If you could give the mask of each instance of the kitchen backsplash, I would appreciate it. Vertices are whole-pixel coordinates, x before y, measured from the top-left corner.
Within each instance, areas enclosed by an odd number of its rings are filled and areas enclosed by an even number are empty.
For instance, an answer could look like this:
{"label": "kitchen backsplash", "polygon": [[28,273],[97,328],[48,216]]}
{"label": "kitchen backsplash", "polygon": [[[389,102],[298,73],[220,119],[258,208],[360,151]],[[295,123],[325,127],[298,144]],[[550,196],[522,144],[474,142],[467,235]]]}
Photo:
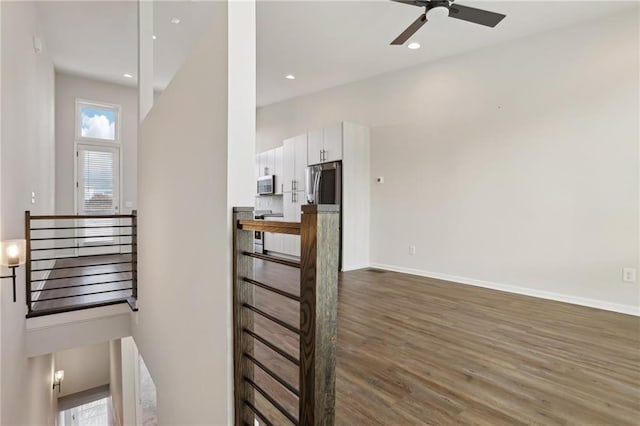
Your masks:
{"label": "kitchen backsplash", "polygon": [[283,195],[278,196],[259,196],[255,198],[255,210],[270,210],[274,213],[283,213]]}

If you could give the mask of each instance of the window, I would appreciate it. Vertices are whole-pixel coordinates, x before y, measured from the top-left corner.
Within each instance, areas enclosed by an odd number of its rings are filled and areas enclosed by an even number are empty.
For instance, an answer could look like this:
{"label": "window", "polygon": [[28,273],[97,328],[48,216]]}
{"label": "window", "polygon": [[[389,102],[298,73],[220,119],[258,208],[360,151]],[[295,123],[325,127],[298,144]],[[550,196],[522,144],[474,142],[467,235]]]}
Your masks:
{"label": "window", "polygon": [[[97,101],[76,99],[76,116],[75,165],[76,179],[74,183],[77,215],[114,215],[119,213],[120,195],[120,106]],[[86,219],[83,224],[96,229],[85,228],[79,233],[83,238],[80,243],[83,248],[91,251],[98,247],[105,251],[115,250],[115,246],[109,248],[108,245],[117,243],[117,229],[110,226],[118,224],[116,219],[95,218],[97,219]]]}
{"label": "window", "polygon": [[120,107],[116,105],[106,104],[76,99],[76,140],[87,140],[111,142],[119,142],[119,131]]}
{"label": "window", "polygon": [[111,404],[111,398],[107,397],[68,409],[61,411],[59,415],[58,424],[62,426],[108,426],[112,424],[111,419],[111,412],[110,408]]}

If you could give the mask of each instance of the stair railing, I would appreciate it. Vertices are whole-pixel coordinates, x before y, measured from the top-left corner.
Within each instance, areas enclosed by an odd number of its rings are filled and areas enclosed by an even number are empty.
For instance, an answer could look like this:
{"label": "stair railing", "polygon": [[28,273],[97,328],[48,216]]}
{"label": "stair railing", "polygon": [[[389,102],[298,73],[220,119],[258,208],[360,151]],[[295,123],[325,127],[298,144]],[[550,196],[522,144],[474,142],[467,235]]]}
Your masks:
{"label": "stair railing", "polygon": [[[233,297],[234,332],[234,380],[235,426],[254,425],[256,421],[267,426],[274,424],[274,420],[256,405],[256,393],[293,425],[315,426],[320,425],[333,425],[335,420],[335,369],[337,325],[337,297],[339,238],[339,207],[334,205],[303,205],[302,210],[302,219],[300,223],[253,220],[253,208],[235,208],[233,216],[234,226],[234,274]],[[260,232],[300,235],[301,241],[301,257],[299,262],[254,252],[254,234]],[[300,291],[299,296],[255,279],[254,272],[255,259],[300,269]],[[299,302],[300,322],[297,326],[288,323],[256,306],[255,301],[256,286],[285,298]],[[293,356],[284,349],[256,332],[254,327],[256,315],[285,328],[299,336],[299,357]],[[298,369],[298,389],[289,383],[256,357],[254,346],[256,340]],[[257,367],[298,398],[298,413],[291,413],[257,381],[254,374]]]}

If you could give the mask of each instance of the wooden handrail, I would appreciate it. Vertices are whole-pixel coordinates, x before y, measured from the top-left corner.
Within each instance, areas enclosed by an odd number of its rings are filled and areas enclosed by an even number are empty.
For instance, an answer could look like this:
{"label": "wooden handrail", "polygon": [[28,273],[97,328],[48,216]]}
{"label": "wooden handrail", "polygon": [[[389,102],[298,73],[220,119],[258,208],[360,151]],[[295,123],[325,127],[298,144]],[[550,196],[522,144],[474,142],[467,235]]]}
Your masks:
{"label": "wooden handrail", "polygon": [[[295,425],[314,426],[332,426],[335,422],[335,372],[337,313],[337,292],[339,249],[339,207],[334,205],[304,205],[302,209],[302,223],[252,220],[253,208],[235,208],[233,216],[234,224],[234,277],[233,281],[235,418],[235,425],[253,425],[256,416],[266,424],[272,424],[256,409],[254,399],[256,391]],[[253,231],[301,235],[301,259],[299,263],[267,255],[253,253]],[[300,268],[300,297],[255,280],[253,258]],[[300,323],[299,328],[253,306],[255,287],[259,287],[294,301],[299,301]],[[299,359],[253,331],[254,313],[299,335]],[[297,390],[263,364],[254,356],[254,340],[259,342],[295,365],[299,371],[299,386]],[[297,418],[283,409],[280,403],[254,382],[254,363],[299,398]]]}
{"label": "wooden handrail", "polygon": [[301,223],[297,222],[266,221],[266,220],[238,220],[238,229],[243,230],[285,234],[300,235]]}

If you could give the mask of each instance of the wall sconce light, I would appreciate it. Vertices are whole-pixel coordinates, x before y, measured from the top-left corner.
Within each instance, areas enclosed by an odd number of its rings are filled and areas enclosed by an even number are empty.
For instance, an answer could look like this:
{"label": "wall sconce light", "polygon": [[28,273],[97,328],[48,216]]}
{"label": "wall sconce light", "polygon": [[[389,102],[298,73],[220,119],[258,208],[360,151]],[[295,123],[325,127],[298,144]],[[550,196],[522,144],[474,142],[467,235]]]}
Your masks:
{"label": "wall sconce light", "polygon": [[16,303],[16,274],[15,269],[19,266],[25,263],[26,245],[26,241],[22,239],[23,240],[11,240],[0,242],[0,264],[9,268],[12,270],[12,274],[7,276],[0,276],[0,279],[12,278],[13,282],[13,302]]}
{"label": "wall sconce light", "polygon": [[58,387],[58,391],[60,394],[61,390],[61,383],[64,379],[64,370],[59,370],[54,373],[54,378],[53,389],[54,391],[56,387]]}

